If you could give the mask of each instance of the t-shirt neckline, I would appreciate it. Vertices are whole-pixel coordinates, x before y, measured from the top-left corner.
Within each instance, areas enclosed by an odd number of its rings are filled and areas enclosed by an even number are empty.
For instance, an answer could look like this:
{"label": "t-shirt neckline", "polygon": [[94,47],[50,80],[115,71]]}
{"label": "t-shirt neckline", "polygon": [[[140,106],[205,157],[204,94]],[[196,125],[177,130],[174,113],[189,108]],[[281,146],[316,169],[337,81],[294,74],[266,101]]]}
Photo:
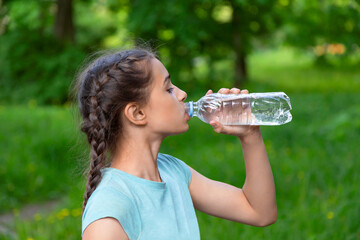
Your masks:
{"label": "t-shirt neckline", "polygon": [[158,182],[149,180],[147,179],[141,178],[126,172],[116,168],[110,167],[106,167],[108,168],[105,168],[101,171],[111,172],[116,174],[120,174],[123,177],[133,182],[147,186],[159,189],[163,189],[166,187],[166,183],[163,174],[162,175],[160,168],[159,171],[160,177],[162,180],[162,182]]}

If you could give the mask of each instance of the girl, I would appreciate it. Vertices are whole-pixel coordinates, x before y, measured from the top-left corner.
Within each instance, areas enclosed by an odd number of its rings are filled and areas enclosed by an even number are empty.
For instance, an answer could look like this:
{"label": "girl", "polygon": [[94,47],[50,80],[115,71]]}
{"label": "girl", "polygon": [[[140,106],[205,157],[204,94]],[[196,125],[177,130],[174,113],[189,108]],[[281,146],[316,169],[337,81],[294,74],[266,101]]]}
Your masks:
{"label": "girl", "polygon": [[[210,122],[215,132],[233,135],[239,138],[243,151],[246,168],[246,178],[243,189],[208,179],[175,157],[159,153],[160,145],[165,137],[187,132],[189,116],[185,111],[184,104],[187,94],[171,83],[170,76],[166,69],[152,52],[141,49],[133,49],[102,57],[94,61],[80,76],[77,81],[77,97],[82,120],[81,129],[86,135],[91,148],[91,160],[83,207],[82,226],[82,236],[84,240],[97,239],[109,240],[116,239],[200,239],[199,229],[194,209],[222,218],[255,226],[266,226],[275,222],[277,217],[274,181],[259,126],[223,126],[214,120]],[[247,94],[247,90],[222,88],[218,93]],[[210,89],[207,94],[213,93]]]}

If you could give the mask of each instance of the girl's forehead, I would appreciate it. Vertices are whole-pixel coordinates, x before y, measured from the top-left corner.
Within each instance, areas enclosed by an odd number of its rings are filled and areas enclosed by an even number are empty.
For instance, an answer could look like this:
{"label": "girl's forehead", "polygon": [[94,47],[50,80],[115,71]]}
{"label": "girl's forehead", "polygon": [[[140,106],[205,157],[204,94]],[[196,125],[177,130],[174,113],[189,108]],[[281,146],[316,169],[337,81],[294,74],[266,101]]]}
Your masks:
{"label": "girl's forehead", "polygon": [[152,68],[154,76],[157,80],[161,80],[157,78],[161,78],[163,79],[167,76],[169,75],[167,70],[164,66],[158,59],[154,58],[152,60]]}
{"label": "girl's forehead", "polygon": [[164,82],[165,78],[169,75],[165,67],[164,66],[158,59],[154,58],[152,58],[150,63],[151,63],[152,80],[151,87],[152,90],[151,91],[150,89],[151,93],[158,91],[156,89],[160,90],[161,89],[164,87]]}

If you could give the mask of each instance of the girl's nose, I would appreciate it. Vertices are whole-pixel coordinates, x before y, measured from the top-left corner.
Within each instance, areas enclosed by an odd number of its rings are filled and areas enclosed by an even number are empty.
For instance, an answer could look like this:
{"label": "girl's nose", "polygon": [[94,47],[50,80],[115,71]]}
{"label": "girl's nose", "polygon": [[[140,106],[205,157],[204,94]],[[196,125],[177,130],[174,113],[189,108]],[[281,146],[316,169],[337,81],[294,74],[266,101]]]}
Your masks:
{"label": "girl's nose", "polygon": [[187,97],[187,93],[184,91],[180,89],[180,96],[179,94],[180,98],[180,101],[183,102],[185,101]]}

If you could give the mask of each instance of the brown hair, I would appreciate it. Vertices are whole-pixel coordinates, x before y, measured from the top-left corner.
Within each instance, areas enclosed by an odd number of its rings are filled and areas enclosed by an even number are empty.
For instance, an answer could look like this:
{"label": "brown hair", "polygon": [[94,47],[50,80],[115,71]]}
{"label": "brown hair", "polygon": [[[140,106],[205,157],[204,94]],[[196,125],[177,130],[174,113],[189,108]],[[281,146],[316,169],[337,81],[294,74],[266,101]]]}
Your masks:
{"label": "brown hair", "polygon": [[150,60],[157,56],[149,50],[141,49],[132,49],[100,57],[91,63],[79,76],[76,80],[75,90],[81,118],[81,131],[87,135],[87,139],[91,147],[90,154],[90,166],[88,170],[88,179],[84,196],[83,211],[89,198],[101,180],[101,169],[105,167],[109,160],[107,153],[114,154],[116,146],[122,131],[121,114],[128,103],[135,102],[142,104],[146,103],[150,94],[149,87],[151,83],[152,72],[151,71]]}

